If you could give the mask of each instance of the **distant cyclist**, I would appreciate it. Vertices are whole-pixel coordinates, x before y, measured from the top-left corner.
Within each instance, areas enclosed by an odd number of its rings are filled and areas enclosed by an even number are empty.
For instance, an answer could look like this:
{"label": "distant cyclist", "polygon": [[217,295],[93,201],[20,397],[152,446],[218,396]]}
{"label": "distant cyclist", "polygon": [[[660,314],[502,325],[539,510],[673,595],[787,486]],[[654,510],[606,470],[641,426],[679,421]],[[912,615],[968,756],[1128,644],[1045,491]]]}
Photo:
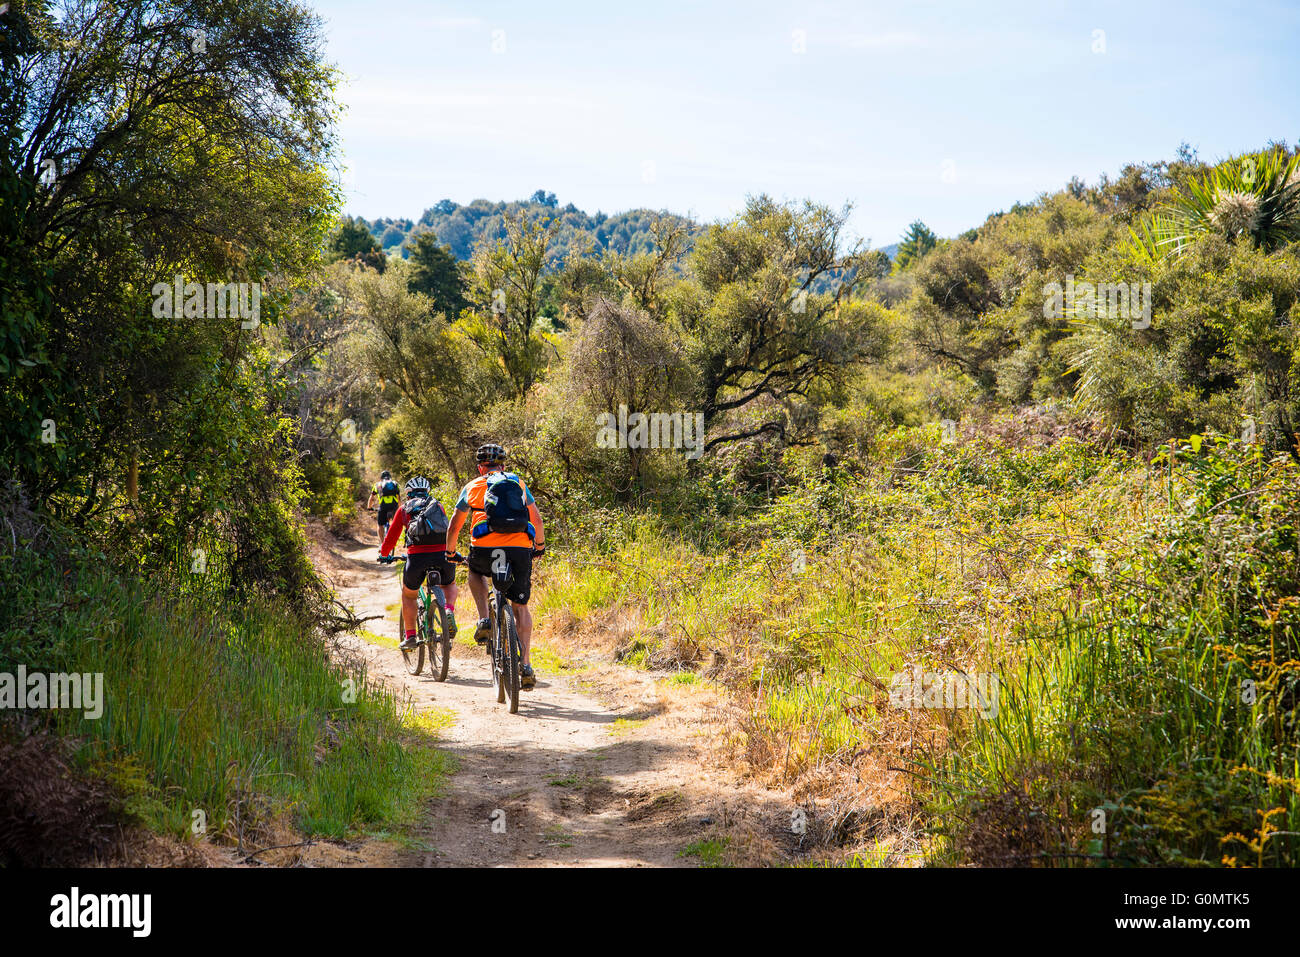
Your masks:
{"label": "distant cyclist", "polygon": [[530,643],[533,621],[527,605],[531,589],[532,557],[543,553],[545,536],[542,519],[531,492],[516,474],[505,471],[506,451],[497,444],[485,444],[476,451],[476,460],[479,476],[463,486],[447,534],[447,546],[453,553],[463,525],[470,517],[470,547],[467,559],[470,591],[475,601],[479,618],[474,638],[480,643],[486,642],[492,632],[487,603],[488,579],[493,575],[493,563],[506,562],[512,571],[514,580],[506,595],[512,605],[522,652],[521,689],[532,689],[535,685],[535,675],[530,663]]}
{"label": "distant cyclist", "polygon": [[391,521],[398,508],[400,499],[398,484],[393,480],[389,471],[385,470],[381,472],[380,481],[374,484],[366,504],[366,509],[371,509],[378,501],[378,511],[377,516],[380,535],[381,539],[386,535]]}
{"label": "distant cyclist", "polygon": [[449,635],[454,638],[457,628],[454,611],[457,592],[454,566],[447,560],[446,549],[448,520],[442,505],[432,495],[428,478],[417,476],[409,480],[405,487],[407,499],[398,510],[380,548],[380,558],[386,557],[392,553],[402,532],[406,532],[406,560],[401,589],[403,639],[400,646],[404,651],[417,647],[418,592],[427,575],[431,583],[439,584],[444,590]]}

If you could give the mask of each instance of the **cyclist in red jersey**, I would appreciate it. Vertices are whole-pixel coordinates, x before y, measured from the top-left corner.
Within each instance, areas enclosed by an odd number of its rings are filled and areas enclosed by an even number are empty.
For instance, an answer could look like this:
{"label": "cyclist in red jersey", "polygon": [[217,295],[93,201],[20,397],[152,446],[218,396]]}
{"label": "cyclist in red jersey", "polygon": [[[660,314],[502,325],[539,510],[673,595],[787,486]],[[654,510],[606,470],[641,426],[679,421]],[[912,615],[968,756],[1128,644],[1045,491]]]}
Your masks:
{"label": "cyclist in red jersey", "polygon": [[[439,584],[444,590],[448,629],[453,639],[457,630],[454,609],[457,592],[454,567],[447,559],[446,544],[444,541],[406,545],[406,563],[402,578],[401,596],[404,637],[400,647],[406,651],[417,647],[418,591],[427,575],[430,581]],[[380,558],[391,555],[399,538],[407,528],[412,516],[420,514],[426,506],[441,507],[431,495],[430,484],[426,477],[414,477],[406,483],[407,500],[396,512],[380,549]]]}

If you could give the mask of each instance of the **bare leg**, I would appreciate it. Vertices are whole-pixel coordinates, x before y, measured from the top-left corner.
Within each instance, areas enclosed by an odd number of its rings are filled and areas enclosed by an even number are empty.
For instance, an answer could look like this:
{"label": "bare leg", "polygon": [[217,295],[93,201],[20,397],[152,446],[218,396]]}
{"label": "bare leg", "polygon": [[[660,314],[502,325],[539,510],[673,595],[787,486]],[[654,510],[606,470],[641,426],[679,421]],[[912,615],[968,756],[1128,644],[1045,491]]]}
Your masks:
{"label": "bare leg", "polygon": [[418,612],[417,599],[418,591],[407,588],[403,584],[402,589],[403,633],[409,630],[418,630]]}
{"label": "bare leg", "polygon": [[476,605],[479,619],[484,619],[488,617],[487,598],[487,580],[482,576],[470,571],[468,578],[468,583],[470,591]]}

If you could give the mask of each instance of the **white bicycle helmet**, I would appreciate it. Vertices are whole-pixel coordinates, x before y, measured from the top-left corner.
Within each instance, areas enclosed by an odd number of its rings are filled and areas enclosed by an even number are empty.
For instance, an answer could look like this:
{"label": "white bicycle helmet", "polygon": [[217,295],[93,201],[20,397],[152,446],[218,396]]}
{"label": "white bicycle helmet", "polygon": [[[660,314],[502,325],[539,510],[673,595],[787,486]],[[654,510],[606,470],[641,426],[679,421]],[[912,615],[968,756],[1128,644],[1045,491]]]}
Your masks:
{"label": "white bicycle helmet", "polygon": [[406,495],[421,493],[426,495],[429,494],[431,486],[427,478],[421,476],[417,476],[409,479],[405,486]]}

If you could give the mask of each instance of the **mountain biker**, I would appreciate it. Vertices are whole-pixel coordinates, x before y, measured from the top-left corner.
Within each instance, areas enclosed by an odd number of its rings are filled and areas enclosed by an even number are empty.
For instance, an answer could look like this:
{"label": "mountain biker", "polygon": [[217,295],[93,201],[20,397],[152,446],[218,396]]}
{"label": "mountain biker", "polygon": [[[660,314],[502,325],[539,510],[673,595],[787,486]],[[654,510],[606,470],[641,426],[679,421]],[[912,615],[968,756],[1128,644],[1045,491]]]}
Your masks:
{"label": "mountain biker", "polygon": [[399,485],[392,479],[390,471],[385,470],[381,472],[380,481],[374,484],[366,504],[368,511],[378,500],[378,511],[377,516],[381,539],[387,534],[390,522],[399,505]]}
{"label": "mountain biker", "polygon": [[405,651],[417,647],[418,591],[428,574],[430,582],[439,584],[444,590],[448,632],[453,639],[457,630],[454,611],[457,592],[454,566],[447,560],[446,543],[447,517],[438,500],[432,496],[430,482],[424,476],[410,478],[405,487],[407,499],[397,511],[380,548],[381,559],[392,553],[402,532],[407,532],[406,563],[402,578],[401,596],[404,637],[400,646]]}
{"label": "mountain biker", "polygon": [[[492,576],[494,563],[506,562],[513,573],[514,582],[505,593],[512,605],[522,652],[521,689],[532,689],[535,685],[535,675],[530,663],[531,614],[527,606],[531,589],[532,557],[544,553],[545,532],[540,514],[531,492],[516,474],[505,471],[506,452],[500,445],[488,443],[476,450],[476,460],[479,476],[465,485],[460,494],[447,532],[447,548],[454,553],[460,532],[467,519],[472,517],[470,535],[471,544],[467,558],[469,588],[476,604],[479,617],[474,639],[482,645],[491,635],[491,623],[487,615],[488,578]],[[505,516],[497,510],[497,502],[514,501],[520,510],[517,516]],[[518,494],[513,490],[500,483],[511,483],[518,486]]]}

